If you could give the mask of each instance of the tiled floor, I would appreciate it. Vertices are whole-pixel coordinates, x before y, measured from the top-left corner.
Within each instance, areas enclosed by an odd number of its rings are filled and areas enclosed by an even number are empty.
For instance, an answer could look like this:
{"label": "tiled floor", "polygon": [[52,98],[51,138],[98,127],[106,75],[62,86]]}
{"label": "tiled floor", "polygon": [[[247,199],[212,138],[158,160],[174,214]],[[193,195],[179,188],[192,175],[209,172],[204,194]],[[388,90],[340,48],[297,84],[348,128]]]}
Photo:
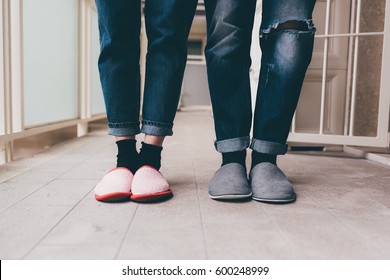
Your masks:
{"label": "tiled floor", "polygon": [[97,202],[94,198],[93,188],[106,171],[114,165],[116,147],[113,140],[104,130],[94,132],[85,137],[63,143],[33,157],[16,161],[0,167],[0,246],[0,259],[390,259],[390,167],[339,153],[290,153],[279,160],[280,165],[295,186],[298,196],[297,203],[286,205],[272,205],[251,201],[235,203],[213,201],[207,195],[207,183],[221,162],[213,147],[214,134],[212,120],[208,113],[178,113],[175,125],[175,135],[167,140],[164,148],[162,173],[167,177],[174,192],[174,197],[166,202],[151,204],[140,204],[128,202],[114,204]]}

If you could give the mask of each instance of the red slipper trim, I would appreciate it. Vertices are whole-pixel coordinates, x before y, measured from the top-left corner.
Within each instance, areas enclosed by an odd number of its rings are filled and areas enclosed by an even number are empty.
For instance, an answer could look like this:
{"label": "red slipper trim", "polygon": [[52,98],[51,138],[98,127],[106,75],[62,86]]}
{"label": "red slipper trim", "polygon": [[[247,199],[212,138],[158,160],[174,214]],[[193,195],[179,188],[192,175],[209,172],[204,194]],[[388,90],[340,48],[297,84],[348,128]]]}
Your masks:
{"label": "red slipper trim", "polygon": [[130,192],[113,192],[115,193],[111,193],[103,195],[95,195],[96,200],[101,201],[112,201],[119,200],[131,197],[132,193]]}
{"label": "red slipper trim", "polygon": [[161,192],[146,194],[132,195],[131,198],[132,200],[137,201],[145,201],[152,200],[166,196],[171,195],[172,193],[172,192],[169,188],[169,190]]}

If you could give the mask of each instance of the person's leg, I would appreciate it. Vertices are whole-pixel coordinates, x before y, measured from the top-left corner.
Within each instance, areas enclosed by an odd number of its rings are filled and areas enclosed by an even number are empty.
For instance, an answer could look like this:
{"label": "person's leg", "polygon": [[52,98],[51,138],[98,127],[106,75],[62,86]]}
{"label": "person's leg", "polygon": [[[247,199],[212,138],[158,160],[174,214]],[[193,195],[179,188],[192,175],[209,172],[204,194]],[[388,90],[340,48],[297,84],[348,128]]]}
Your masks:
{"label": "person's leg", "polygon": [[141,18],[140,9],[140,0],[119,0],[115,1],[101,0],[96,0],[100,35],[100,43],[101,51],[98,62],[100,77],[106,108],[110,135],[119,136],[132,136],[139,133],[140,79],[140,68],[139,64],[140,54],[140,22]]}
{"label": "person's leg", "polygon": [[140,153],[140,166],[147,165],[159,170],[161,166],[161,155],[163,143],[165,139],[165,136],[145,135],[145,138],[142,144],[142,147]]}
{"label": "person's leg", "polygon": [[251,35],[255,12],[256,0],[245,1],[235,0],[205,0],[207,23],[207,44],[205,52],[207,63],[208,80],[213,111],[216,137],[215,146],[217,151],[221,153],[235,152],[245,150],[249,145],[249,135],[252,117],[249,72],[251,61],[250,55]]}
{"label": "person's leg", "polygon": [[140,153],[140,167],[135,176],[132,189],[133,193],[132,199],[140,201],[155,199],[170,194],[169,185],[158,171],[161,165],[161,154],[164,138],[173,134],[172,128],[178,105],[187,56],[187,41],[198,0],[146,0],[145,5],[145,21],[148,40],[148,49],[146,61],[146,71],[143,110],[142,132],[146,134]]}
{"label": "person's leg", "polygon": [[[187,57],[187,41],[197,4],[198,0],[188,0],[184,1],[178,0],[148,0],[145,4],[145,22],[148,39],[148,50],[146,60],[145,87],[143,101],[143,108],[142,133],[155,136],[169,136],[173,134],[172,128],[177,109],[180,96],[182,83]],[[161,139],[157,141],[162,143]]]}
{"label": "person's leg", "polygon": [[256,0],[243,1],[239,0],[206,0],[207,34],[208,39],[205,52],[206,56],[209,86],[213,110],[216,137],[215,146],[217,151],[221,153],[223,159],[222,166],[217,172],[209,184],[209,194],[211,198],[220,199],[237,199],[250,196],[251,192],[247,180],[245,164],[246,150],[249,146],[250,140],[249,136],[252,118],[249,73],[251,62],[250,55],[251,35],[256,4]]}
{"label": "person's leg", "polygon": [[[293,117],[297,104],[306,71],[311,60],[313,47],[315,29],[312,19],[312,13],[316,0],[282,0],[278,1],[268,0],[263,0],[262,23],[260,29],[260,42],[262,53],[261,69],[254,118],[253,139],[251,145],[252,151],[252,170],[251,175],[254,198],[260,200],[281,202],[293,201],[295,197],[292,187],[276,165],[276,156],[285,154],[287,150],[286,142]],[[263,187],[259,192],[256,184],[272,186],[280,186],[271,188]],[[279,184],[280,179],[285,183]],[[268,182],[263,184],[262,180]]]}
{"label": "person's leg", "polygon": [[148,0],[145,4],[145,22],[148,39],[148,49],[146,63],[146,71],[143,110],[142,132],[146,134],[143,147],[141,150],[141,165],[150,165],[156,169],[160,169],[160,154],[165,136],[172,135],[173,122],[177,109],[180,96],[181,88],[187,56],[187,41],[191,25],[195,12],[197,4],[197,0],[189,0],[185,1],[175,0],[167,0],[163,1],[155,0]]}
{"label": "person's leg", "polygon": [[138,167],[138,155],[135,145],[135,135],[139,133],[140,73],[139,59],[140,55],[140,31],[141,11],[140,0],[119,0],[115,1],[101,0],[96,0],[100,38],[101,51],[98,62],[100,77],[106,108],[110,135],[116,136],[118,149],[117,162],[117,167],[109,172],[95,188],[95,192],[97,200],[116,200],[131,196],[130,189],[133,175]]}

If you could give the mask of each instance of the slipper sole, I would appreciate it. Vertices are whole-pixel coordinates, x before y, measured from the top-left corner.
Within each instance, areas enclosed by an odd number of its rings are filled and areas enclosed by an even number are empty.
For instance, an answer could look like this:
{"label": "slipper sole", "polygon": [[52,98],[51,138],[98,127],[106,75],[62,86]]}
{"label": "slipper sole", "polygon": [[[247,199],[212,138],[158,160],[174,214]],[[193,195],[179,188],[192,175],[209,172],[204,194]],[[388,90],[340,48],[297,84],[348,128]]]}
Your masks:
{"label": "slipper sole", "polygon": [[209,197],[216,200],[238,200],[248,198],[252,196],[252,193],[248,193],[250,194],[234,194],[218,195],[214,196],[209,194]]}
{"label": "slipper sole", "polygon": [[132,194],[131,192],[113,192],[115,193],[111,193],[102,195],[95,195],[95,199],[99,201],[110,202],[118,201],[130,198]]}
{"label": "slipper sole", "polygon": [[261,202],[271,203],[280,204],[288,203],[296,201],[296,197],[295,192],[291,198],[283,199],[276,199],[264,198],[252,197],[254,201],[255,200]]}
{"label": "slipper sole", "polygon": [[134,195],[131,196],[131,200],[138,202],[144,202],[158,200],[164,197],[171,196],[173,195],[171,190],[167,190],[167,191],[160,192],[148,194],[144,194]]}

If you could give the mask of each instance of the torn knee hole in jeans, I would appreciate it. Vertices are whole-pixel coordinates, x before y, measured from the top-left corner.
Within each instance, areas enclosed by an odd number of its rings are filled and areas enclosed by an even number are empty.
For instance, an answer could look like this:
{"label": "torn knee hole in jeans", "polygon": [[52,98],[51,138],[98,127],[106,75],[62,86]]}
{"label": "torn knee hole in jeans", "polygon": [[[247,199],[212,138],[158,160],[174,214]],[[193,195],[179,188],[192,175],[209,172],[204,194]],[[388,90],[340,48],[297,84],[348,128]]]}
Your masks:
{"label": "torn knee hole in jeans", "polygon": [[276,22],[270,26],[266,29],[261,29],[260,32],[260,38],[261,38],[267,35],[273,34],[277,32],[284,31],[290,31],[298,33],[313,33],[314,35],[315,30],[316,30],[312,20],[308,20],[304,19],[306,20],[290,20],[282,22]]}

